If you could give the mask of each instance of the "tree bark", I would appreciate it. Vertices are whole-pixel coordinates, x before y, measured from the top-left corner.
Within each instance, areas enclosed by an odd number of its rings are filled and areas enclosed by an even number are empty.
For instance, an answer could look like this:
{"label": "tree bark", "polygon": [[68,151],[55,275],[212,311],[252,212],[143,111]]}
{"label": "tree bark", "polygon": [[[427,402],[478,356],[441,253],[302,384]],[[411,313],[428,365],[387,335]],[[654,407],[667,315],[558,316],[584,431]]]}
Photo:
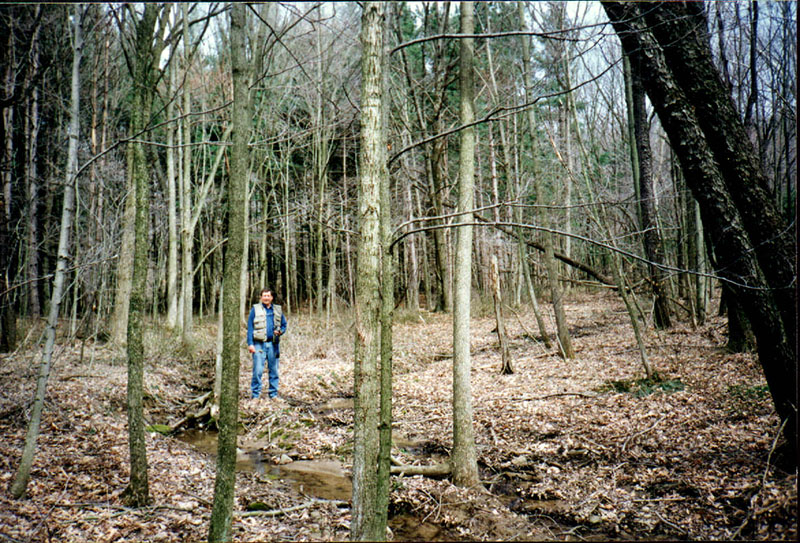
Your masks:
{"label": "tree bark", "polygon": [[[134,507],[142,507],[150,502],[143,405],[144,341],[144,319],[146,314],[147,276],[149,245],[148,235],[150,211],[150,171],[143,143],[133,141],[130,145],[130,161],[131,175],[135,189],[134,251],[132,282],[129,307],[127,339],[128,370],[127,403],[130,464],[130,482],[125,492],[126,503]],[[142,18],[136,23],[136,38],[134,54],[133,79],[135,84],[130,114],[132,133],[138,134],[148,126],[155,91],[157,64],[163,45],[157,34],[156,22],[164,7],[157,4],[146,4]]]}
{"label": "tree bark", "polygon": [[[384,165],[380,179],[380,195],[381,289],[380,329],[381,333],[380,360],[380,417],[377,485],[377,507],[376,531],[381,530],[386,531],[391,485],[390,468],[391,462],[392,430],[393,326],[395,279],[395,267],[392,246],[391,181],[385,166],[385,154],[380,164]],[[388,40],[383,35],[384,30],[391,27],[392,12],[384,9],[385,18],[382,24],[382,66],[386,65]],[[386,134],[389,118],[389,108],[382,107],[381,139],[385,150]],[[381,69],[381,90],[389,89],[389,70]]]}
{"label": "tree bark", "polygon": [[385,139],[382,124],[384,119],[382,94],[384,58],[383,54],[384,2],[366,2],[363,9],[361,34],[362,56],[360,188],[359,193],[359,232],[356,283],[355,326],[354,411],[353,496],[350,534],[352,540],[366,540],[381,541],[385,539],[386,526],[380,523],[385,517],[378,510],[378,474],[380,407],[380,389],[378,367],[381,345],[380,314],[380,255],[381,251],[380,202],[381,185],[386,174]]}
{"label": "tree bark", "polygon": [[[694,64],[700,52],[680,63],[670,62],[648,28],[653,29],[641,18],[642,10],[650,14],[658,8],[660,16],[669,2],[641,10],[640,4],[603,1],[603,6],[621,40],[625,52],[641,62],[644,76],[643,83],[679,159],[688,185],[700,205],[703,223],[714,244],[717,274],[729,283],[751,322],[757,340],[759,357],[779,417],[786,421],[784,432],[789,450],[787,457],[796,464],[796,407],[797,403],[795,345],[791,332],[794,328],[786,328],[767,276],[773,277],[775,292],[784,292],[777,286],[788,285],[787,274],[793,274],[794,265],[786,262],[782,240],[786,231],[770,221],[756,221],[752,212],[755,208],[769,218],[771,205],[756,198],[762,193],[757,179],[749,178],[754,186],[742,187],[742,180],[725,179],[739,169],[730,167],[733,162],[744,167],[753,162],[749,154],[739,157],[729,156],[730,164],[725,164],[725,153],[713,139],[722,139],[741,149],[722,129],[700,125],[701,109],[708,109],[684,90],[684,86],[692,87],[693,81],[680,82],[668,66],[680,66],[679,72],[694,72],[694,78],[718,80],[718,73],[698,70]],[[690,42],[699,50],[705,42],[697,38],[694,29],[682,36],[681,42]],[[760,267],[765,244],[774,250],[774,262],[766,263],[767,272]],[[722,110],[732,107],[717,103],[720,109],[717,120],[720,125],[734,124]],[[731,193],[737,187],[755,198],[751,201],[741,201],[741,195]],[[672,24],[664,19],[659,19],[665,26]],[[718,102],[725,101],[714,95]]]}
{"label": "tree bark", "polygon": [[250,137],[251,114],[245,38],[247,6],[241,3],[232,3],[230,18],[231,31],[230,50],[234,95],[230,173],[228,180],[228,198],[229,206],[223,284],[223,339],[218,448],[214,498],[208,537],[209,541],[230,541],[233,512],[235,487],[236,441],[238,426],[238,394],[240,360],[239,337],[241,316],[239,310],[242,266],[245,234],[245,198],[247,193],[249,160],[248,144]]}
{"label": "tree bark", "polygon": [[193,324],[193,253],[194,229],[192,223],[192,212],[193,208],[191,190],[192,136],[190,128],[191,94],[189,88],[189,72],[190,68],[188,18],[188,2],[182,4],[184,26],[183,31],[183,57],[184,77],[182,111],[183,116],[182,127],[183,145],[182,149],[181,202],[181,274],[180,307],[179,312],[181,324],[182,340],[185,344],[189,343]]}
{"label": "tree bark", "polygon": [[[472,218],[474,183],[474,157],[475,151],[474,126],[460,131],[459,175],[458,186],[458,216],[455,222],[465,224],[457,227],[455,232],[457,241],[454,289],[453,324],[454,328],[453,339],[454,358],[453,363],[453,449],[451,455],[453,482],[458,486],[471,487],[479,482],[473,424],[473,415],[470,377],[471,369],[470,341],[471,295]],[[474,38],[461,38],[460,43],[460,121],[462,125],[468,125],[474,121]],[[461,1],[460,24],[462,34],[474,34],[474,3]]]}
{"label": "tree bark", "polygon": [[75,4],[73,23],[73,60],[71,86],[69,138],[66,175],[58,250],[58,257],[49,311],[44,353],[37,381],[37,387],[27,431],[23,452],[11,491],[12,496],[18,499],[24,495],[29,479],[37,442],[48,380],[50,375],[51,365],[59,314],[70,255],[72,240],[71,233],[75,208],[75,192],[78,157],[78,143],[80,124],[80,64],[83,52],[83,19],[88,9],[85,5]]}
{"label": "tree bark", "polygon": [[[174,149],[176,128],[175,124],[170,123],[167,127],[167,147],[166,151],[167,173],[167,201],[168,223],[167,300],[167,326],[173,330],[178,324],[178,244],[176,174],[176,153]],[[169,90],[167,110],[167,119],[173,119],[175,110],[175,94],[177,90],[177,58],[173,53],[171,63],[168,67],[169,71]],[[178,5],[174,4],[176,20],[178,15]]]}
{"label": "tree bark", "polygon": [[[33,86],[28,103],[28,113],[26,117],[26,137],[28,144],[26,171],[27,194],[29,206],[28,215],[26,268],[29,283],[28,292],[28,312],[30,316],[37,318],[41,315],[38,280],[39,272],[39,254],[38,243],[39,231],[38,216],[36,208],[39,201],[38,194],[37,148],[40,124],[39,117],[39,86]],[[32,72],[36,73],[39,69],[39,25],[37,25],[31,40]],[[38,17],[41,7],[37,4],[35,17]]]}

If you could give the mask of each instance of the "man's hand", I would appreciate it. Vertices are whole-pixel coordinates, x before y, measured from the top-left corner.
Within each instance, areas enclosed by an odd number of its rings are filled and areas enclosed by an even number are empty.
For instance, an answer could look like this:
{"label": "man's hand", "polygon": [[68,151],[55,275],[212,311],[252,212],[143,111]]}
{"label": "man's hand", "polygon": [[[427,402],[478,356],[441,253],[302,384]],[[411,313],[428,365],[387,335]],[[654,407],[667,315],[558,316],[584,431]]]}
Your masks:
{"label": "man's hand", "polygon": [[252,354],[255,353],[255,347],[253,345],[249,345],[248,347],[248,351]]}
{"label": "man's hand", "polygon": [[280,330],[276,330],[273,335],[276,337],[281,335],[281,331]]}

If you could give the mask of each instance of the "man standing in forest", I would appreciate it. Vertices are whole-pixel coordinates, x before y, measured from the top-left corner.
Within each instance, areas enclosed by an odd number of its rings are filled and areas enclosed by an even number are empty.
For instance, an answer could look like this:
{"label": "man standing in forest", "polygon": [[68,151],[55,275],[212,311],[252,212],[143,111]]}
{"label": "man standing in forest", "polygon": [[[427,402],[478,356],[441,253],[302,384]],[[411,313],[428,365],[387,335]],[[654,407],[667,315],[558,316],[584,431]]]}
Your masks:
{"label": "man standing in forest", "polygon": [[253,368],[251,386],[251,400],[260,398],[262,387],[262,375],[266,361],[268,368],[268,394],[270,399],[277,399],[279,379],[279,338],[286,332],[287,322],[280,305],[273,304],[274,296],[272,289],[266,288],[260,292],[260,301],[251,308],[248,319],[247,343],[249,351],[253,358]]}

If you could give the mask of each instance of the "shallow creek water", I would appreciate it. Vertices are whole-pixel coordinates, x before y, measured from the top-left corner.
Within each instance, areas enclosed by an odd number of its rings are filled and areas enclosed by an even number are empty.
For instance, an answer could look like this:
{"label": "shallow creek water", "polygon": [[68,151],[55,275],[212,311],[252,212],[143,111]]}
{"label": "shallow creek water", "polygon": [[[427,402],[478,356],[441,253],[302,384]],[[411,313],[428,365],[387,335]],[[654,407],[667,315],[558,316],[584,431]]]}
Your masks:
{"label": "shallow creek water", "polygon": [[[300,460],[281,465],[273,464],[266,460],[258,448],[238,449],[236,467],[237,471],[252,472],[289,481],[304,494],[323,499],[349,501],[352,496],[352,484],[350,478],[345,472],[341,464],[334,460]],[[396,539],[410,541],[423,541],[452,540],[443,530],[434,524],[423,522],[412,515],[404,514],[393,517],[388,523]],[[205,454],[217,455],[217,432],[189,430],[177,436],[179,440],[189,444]]]}

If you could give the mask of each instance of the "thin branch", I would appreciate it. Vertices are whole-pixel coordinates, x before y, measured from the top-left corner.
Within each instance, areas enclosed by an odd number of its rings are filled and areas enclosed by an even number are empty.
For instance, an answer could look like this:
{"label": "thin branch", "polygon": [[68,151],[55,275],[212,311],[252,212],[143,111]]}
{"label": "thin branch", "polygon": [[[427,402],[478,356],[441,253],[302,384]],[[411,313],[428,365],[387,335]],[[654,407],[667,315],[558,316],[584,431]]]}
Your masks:
{"label": "thin branch", "polygon": [[575,396],[593,399],[599,395],[593,394],[595,395],[577,392],[564,392],[562,393],[556,393],[540,396],[527,397],[517,398],[512,398],[508,401],[514,402],[531,401],[543,400],[558,397]]}
{"label": "thin branch", "polygon": [[582,26],[545,32],[523,31],[522,30],[491,33],[473,34],[448,33],[418,38],[398,45],[390,51],[390,55],[398,51],[410,46],[431,41],[446,39],[464,39],[469,38],[476,39],[497,38],[521,36],[532,36],[559,41],[576,42],[584,42],[587,38],[570,38],[561,35],[584,29],[607,26],[609,22],[602,22]]}
{"label": "thin branch", "polygon": [[428,137],[413,143],[403,148],[391,157],[387,162],[387,168],[398,158],[403,154],[408,151],[436,140],[461,131],[461,130],[491,121],[497,121],[509,116],[528,109],[542,100],[568,94],[588,84],[597,80],[615,67],[619,60],[595,76],[574,86],[572,88],[541,95],[528,102],[514,106],[499,106],[492,110],[482,118],[467,124],[461,125]]}

